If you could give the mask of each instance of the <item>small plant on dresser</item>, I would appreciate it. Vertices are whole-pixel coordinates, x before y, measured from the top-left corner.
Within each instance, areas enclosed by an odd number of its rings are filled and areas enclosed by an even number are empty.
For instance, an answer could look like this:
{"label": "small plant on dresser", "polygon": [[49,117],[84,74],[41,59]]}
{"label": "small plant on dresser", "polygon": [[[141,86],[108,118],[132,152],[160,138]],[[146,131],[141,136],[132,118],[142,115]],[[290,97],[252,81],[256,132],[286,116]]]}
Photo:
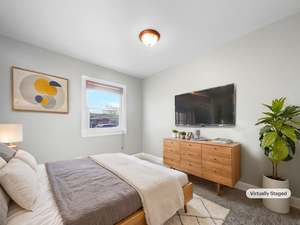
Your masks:
{"label": "small plant on dresser", "polygon": [[184,139],[185,139],[186,133],[187,132],[181,132],[181,138]]}
{"label": "small plant on dresser", "polygon": [[173,131],[172,129],[172,137],[176,138],[178,133],[178,131],[174,129]]}

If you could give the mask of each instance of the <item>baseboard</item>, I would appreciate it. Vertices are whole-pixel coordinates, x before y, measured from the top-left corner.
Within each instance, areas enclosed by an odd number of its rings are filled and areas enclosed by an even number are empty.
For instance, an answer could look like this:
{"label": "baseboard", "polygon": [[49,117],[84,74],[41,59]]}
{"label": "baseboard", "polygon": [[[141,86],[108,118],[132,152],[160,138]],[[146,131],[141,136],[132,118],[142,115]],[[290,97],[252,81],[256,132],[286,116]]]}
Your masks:
{"label": "baseboard", "polygon": [[[163,159],[159,157],[144,153],[139,153],[134,155],[132,155],[138,158],[142,159],[158,164],[163,164]],[[251,188],[260,188],[260,187],[246,183],[239,181],[238,181],[236,185],[233,187],[244,191],[246,191]],[[290,199],[290,206],[300,209],[300,198],[295,197],[291,196]]]}

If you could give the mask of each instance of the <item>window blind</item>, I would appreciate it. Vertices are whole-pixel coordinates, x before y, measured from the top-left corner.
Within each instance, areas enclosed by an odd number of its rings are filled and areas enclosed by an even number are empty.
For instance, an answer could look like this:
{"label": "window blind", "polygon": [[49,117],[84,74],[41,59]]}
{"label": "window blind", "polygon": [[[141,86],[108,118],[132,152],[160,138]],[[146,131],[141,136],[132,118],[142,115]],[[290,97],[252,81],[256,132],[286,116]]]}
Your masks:
{"label": "window blind", "polygon": [[121,95],[123,94],[123,88],[112,86],[95,82],[90,81],[86,81],[86,88],[87,90],[91,90],[105,92]]}

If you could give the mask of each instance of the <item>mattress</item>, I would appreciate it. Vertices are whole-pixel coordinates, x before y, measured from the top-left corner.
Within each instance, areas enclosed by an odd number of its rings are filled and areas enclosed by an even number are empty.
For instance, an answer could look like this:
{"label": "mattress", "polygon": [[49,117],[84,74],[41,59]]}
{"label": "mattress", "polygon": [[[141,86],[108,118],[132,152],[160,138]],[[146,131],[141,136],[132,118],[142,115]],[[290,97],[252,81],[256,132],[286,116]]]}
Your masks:
{"label": "mattress", "polygon": [[[11,201],[9,205],[7,221],[7,225],[14,225],[18,224],[27,225],[37,224],[42,225],[62,225],[62,220],[57,208],[54,197],[52,193],[47,174],[46,169],[44,164],[38,166],[37,170],[38,182],[38,193],[36,203],[36,210],[33,212],[25,210],[18,206],[15,202]],[[179,171],[174,170],[155,164],[151,163],[147,161],[138,159],[138,158],[120,153],[124,156],[129,158],[143,165],[156,168],[156,169],[164,171],[168,173],[172,176],[177,177],[182,187],[188,183],[187,175]]]}

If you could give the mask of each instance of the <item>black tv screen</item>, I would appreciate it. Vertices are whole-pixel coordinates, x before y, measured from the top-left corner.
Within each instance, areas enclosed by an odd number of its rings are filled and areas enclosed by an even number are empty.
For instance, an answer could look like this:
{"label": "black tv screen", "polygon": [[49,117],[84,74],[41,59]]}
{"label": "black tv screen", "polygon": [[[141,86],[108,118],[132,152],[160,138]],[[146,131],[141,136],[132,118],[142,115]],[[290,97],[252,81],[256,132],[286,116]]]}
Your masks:
{"label": "black tv screen", "polygon": [[185,126],[235,126],[235,91],[234,84],[231,84],[223,86],[183,94],[175,96],[175,125],[180,126],[180,125]]}

